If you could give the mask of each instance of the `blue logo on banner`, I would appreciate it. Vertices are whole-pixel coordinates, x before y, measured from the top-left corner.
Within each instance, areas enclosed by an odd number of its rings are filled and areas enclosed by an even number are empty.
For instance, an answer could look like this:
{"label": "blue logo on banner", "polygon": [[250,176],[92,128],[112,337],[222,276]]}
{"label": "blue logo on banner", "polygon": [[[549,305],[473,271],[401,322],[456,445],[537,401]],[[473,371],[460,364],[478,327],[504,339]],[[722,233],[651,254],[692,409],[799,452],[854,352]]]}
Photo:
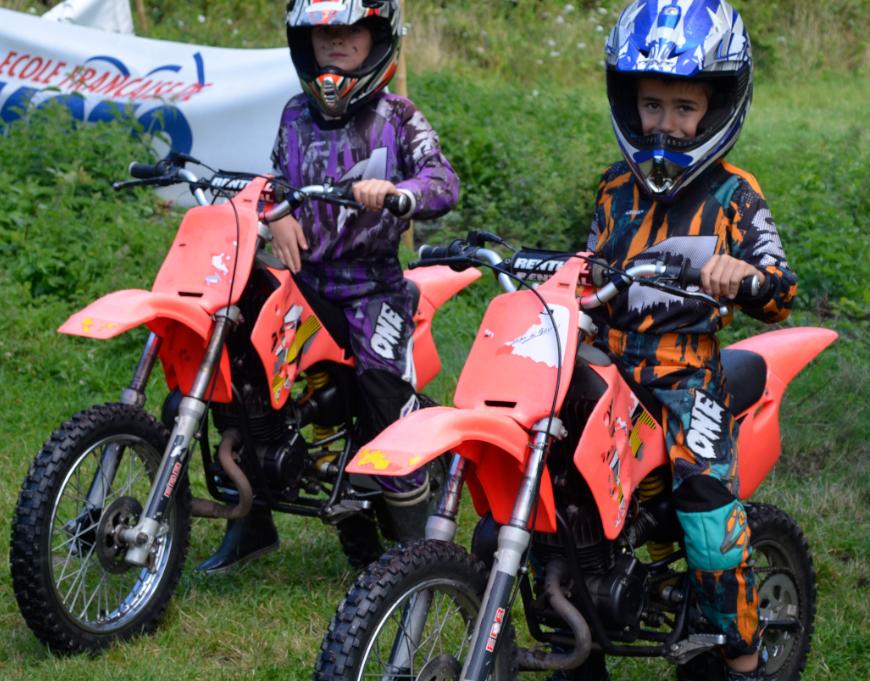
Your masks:
{"label": "blue logo on banner", "polygon": [[[76,120],[90,123],[108,121],[132,115],[148,134],[165,133],[169,138],[172,150],[183,153],[190,153],[193,146],[193,131],[183,112],[177,107],[165,101],[160,105],[139,113],[143,106],[143,101],[130,101],[126,103],[118,100],[108,99],[100,101],[86,114],[86,99],[81,93],[62,93],[40,100],[37,108],[42,108],[54,103],[64,106]],[[20,118],[30,108],[33,98],[44,90],[40,88],[21,86],[8,95],[0,108],[0,123],[10,123]],[[89,58],[83,63],[95,66],[101,62],[114,69],[126,80],[131,73],[123,61],[108,55],[98,55]],[[205,79],[205,65],[201,54],[197,52],[193,56],[197,74],[196,85],[189,86],[182,95],[187,93],[189,97],[207,86]],[[170,72],[177,73],[183,69],[179,64],[166,64],[152,69],[145,78],[159,72]],[[0,81],[0,100],[9,83]],[[87,92],[87,85],[83,82],[81,88]]]}

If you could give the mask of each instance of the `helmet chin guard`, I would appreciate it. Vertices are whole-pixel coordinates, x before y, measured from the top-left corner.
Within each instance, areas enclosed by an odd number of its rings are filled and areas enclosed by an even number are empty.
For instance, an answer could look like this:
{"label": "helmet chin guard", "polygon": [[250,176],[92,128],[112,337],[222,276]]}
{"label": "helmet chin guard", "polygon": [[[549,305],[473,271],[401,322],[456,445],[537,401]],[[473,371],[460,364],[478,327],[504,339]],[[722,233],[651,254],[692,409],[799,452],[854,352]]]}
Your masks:
{"label": "helmet chin guard", "polygon": [[[287,37],[293,63],[304,92],[325,118],[338,119],[350,114],[372,96],[384,88],[395,74],[402,33],[400,6],[399,0],[292,0],[288,3],[286,17]],[[312,28],[319,26],[346,26],[362,25],[372,33],[372,46],[369,54],[360,67],[352,72],[330,65],[319,66],[315,58],[311,38]]]}
{"label": "helmet chin guard", "polygon": [[[752,88],[752,64],[750,40],[739,13],[725,0],[636,0],[624,9],[610,34],[605,47],[607,88],[613,126],[621,151],[643,189],[656,200],[670,201],[697,176],[728,152],[738,138],[751,102]],[[684,139],[663,134],[643,135],[638,111],[637,84],[640,79],[650,77],[664,80],[683,79],[708,84],[711,93],[707,112],[699,124],[696,138]]]}

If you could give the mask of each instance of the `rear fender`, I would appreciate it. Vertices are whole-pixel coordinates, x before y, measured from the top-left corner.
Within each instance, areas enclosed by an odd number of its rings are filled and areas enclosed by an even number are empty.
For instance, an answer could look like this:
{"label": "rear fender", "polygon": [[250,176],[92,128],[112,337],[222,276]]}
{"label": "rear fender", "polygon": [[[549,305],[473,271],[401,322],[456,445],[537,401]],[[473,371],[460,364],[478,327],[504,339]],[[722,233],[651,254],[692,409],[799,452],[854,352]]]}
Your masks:
{"label": "rear fender", "polygon": [[[466,480],[477,514],[482,515],[489,511],[498,523],[505,524],[510,521],[528,450],[529,434],[511,418],[500,413],[483,409],[467,410],[444,407],[434,407],[417,411],[393,424],[360,450],[347,467],[349,473],[382,476],[399,476],[408,475],[446,452],[457,452],[471,463],[466,469]],[[546,469],[541,484],[540,502],[535,527],[537,531],[556,532],[554,497],[550,477]]]}
{"label": "rear fender", "polygon": [[469,285],[481,276],[481,272],[474,268],[460,272],[456,272],[445,266],[433,266],[406,271],[405,278],[415,283],[420,291],[420,301],[414,316],[413,352],[418,389],[422,389],[437,375],[441,368],[441,361],[432,334],[432,321],[439,308],[448,300],[461,290]]}
{"label": "rear fender", "polygon": [[446,266],[438,265],[439,266],[423,267],[409,270],[404,273],[405,278],[415,283],[420,290],[421,296],[430,302],[435,311],[457,293],[481,277],[481,273],[477,268],[472,268],[459,272],[453,270]]}
{"label": "rear fender", "polygon": [[742,415],[738,443],[738,460],[739,498],[745,499],[752,495],[773,467],[781,454],[781,444],[779,422],[779,412],[783,395],[788,384],[805,366],[837,338],[837,333],[831,330],[817,327],[797,327],[777,330],[753,336],[728,346],[729,349],[749,350],[763,357],[767,367],[765,390],[761,398]]}
{"label": "rear fender", "polygon": [[[61,333],[103,340],[111,338],[144,324],[162,339],[159,355],[162,363],[167,384],[170,389],[178,388],[185,393],[189,393],[203,356],[212,328],[212,319],[197,300],[161,293],[135,289],[114,292],[97,300],[74,314],[57,330]],[[212,400],[219,402],[231,402],[229,359],[224,349],[220,362]]]}

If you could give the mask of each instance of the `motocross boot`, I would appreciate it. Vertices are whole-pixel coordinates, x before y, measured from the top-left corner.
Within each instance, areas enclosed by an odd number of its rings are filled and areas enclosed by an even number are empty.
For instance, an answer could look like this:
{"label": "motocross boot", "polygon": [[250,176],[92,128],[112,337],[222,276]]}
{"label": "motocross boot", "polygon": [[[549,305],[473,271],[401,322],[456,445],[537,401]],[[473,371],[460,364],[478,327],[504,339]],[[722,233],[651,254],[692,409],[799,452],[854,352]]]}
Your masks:
{"label": "motocross boot", "polygon": [[275,550],[279,547],[278,533],[269,510],[254,509],[246,516],[240,519],[227,521],[227,527],[222,543],[215,553],[196,567],[197,571],[213,574],[224,573],[255,558]]}
{"label": "motocross boot", "polygon": [[756,670],[749,672],[737,672],[726,665],[723,656],[717,652],[710,652],[697,656],[684,665],[678,665],[676,675],[677,681],[775,681],[770,677],[765,676],[766,661],[767,657],[766,652],[762,650]]}

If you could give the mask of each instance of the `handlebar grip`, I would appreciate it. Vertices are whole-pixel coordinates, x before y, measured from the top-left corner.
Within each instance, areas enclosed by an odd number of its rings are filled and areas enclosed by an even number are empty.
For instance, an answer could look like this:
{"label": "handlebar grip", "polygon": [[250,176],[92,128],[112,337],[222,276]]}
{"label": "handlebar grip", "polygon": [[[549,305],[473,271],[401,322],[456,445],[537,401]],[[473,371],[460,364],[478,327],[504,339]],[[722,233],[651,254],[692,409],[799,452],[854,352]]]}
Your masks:
{"label": "handlebar grip", "polygon": [[761,283],[756,275],[749,275],[741,280],[735,300],[738,301],[750,301],[756,299],[762,291]]}
{"label": "handlebar grip", "polygon": [[452,244],[448,246],[433,246],[425,245],[421,246],[418,252],[419,259],[424,261],[429,260],[442,259],[456,255],[455,251],[451,251]]}
{"label": "handlebar grip", "polygon": [[398,194],[390,194],[384,197],[384,208],[397,217],[402,217],[407,215],[411,208],[411,201],[408,195],[404,193]]}
{"label": "handlebar grip", "polygon": [[158,168],[158,164],[145,164],[136,162],[132,162],[128,167],[128,172],[132,177],[145,180],[160,177],[163,173]]}
{"label": "handlebar grip", "polygon": [[678,278],[679,282],[682,287],[695,286],[701,286],[701,269],[693,267],[687,259],[683,264]]}

